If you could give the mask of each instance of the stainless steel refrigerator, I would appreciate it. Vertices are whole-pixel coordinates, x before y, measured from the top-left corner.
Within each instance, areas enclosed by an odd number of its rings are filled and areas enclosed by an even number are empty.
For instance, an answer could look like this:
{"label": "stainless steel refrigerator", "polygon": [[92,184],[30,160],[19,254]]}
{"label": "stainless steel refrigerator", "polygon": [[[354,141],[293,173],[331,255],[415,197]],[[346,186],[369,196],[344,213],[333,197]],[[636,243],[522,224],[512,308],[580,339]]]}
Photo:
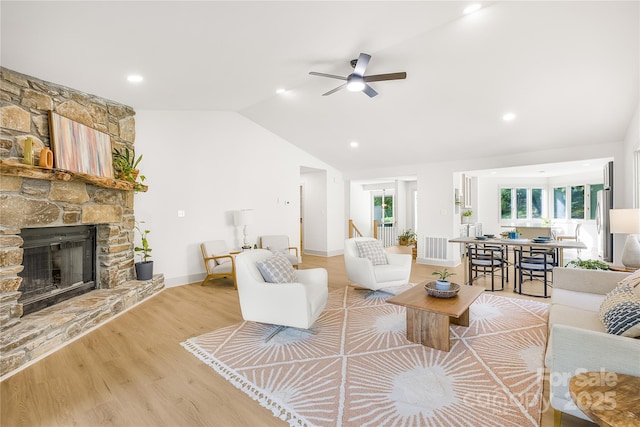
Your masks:
{"label": "stainless steel refrigerator", "polygon": [[596,228],[598,235],[598,257],[604,261],[613,262],[613,236],[610,232],[610,227],[609,210],[613,208],[613,162],[608,162],[604,168],[604,189],[597,192]]}

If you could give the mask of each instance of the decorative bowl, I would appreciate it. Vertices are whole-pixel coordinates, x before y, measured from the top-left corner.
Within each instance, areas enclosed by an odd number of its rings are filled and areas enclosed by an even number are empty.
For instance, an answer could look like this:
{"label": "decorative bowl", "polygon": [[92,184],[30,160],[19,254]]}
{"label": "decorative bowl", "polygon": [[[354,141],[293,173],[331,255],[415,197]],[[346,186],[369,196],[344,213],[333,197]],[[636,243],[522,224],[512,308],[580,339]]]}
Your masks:
{"label": "decorative bowl", "polygon": [[478,236],[474,238],[477,240],[481,240],[479,241],[488,240],[488,237],[484,236]]}
{"label": "decorative bowl", "polygon": [[451,288],[448,290],[442,290],[436,289],[436,282],[429,282],[424,285],[426,291],[428,295],[435,297],[442,298],[450,298],[456,296],[460,289],[460,285],[455,283],[451,283]]}
{"label": "decorative bowl", "polygon": [[490,239],[490,238],[494,238],[496,236],[493,234],[484,234],[484,237],[486,237]]}

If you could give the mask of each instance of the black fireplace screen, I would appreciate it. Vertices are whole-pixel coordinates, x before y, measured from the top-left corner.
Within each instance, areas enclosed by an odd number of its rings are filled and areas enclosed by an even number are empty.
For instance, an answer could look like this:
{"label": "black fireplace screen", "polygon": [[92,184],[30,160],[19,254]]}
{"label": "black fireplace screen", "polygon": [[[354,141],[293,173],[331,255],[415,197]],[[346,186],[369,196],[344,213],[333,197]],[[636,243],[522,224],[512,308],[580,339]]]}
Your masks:
{"label": "black fireplace screen", "polygon": [[73,226],[71,227],[59,227],[28,229],[21,230],[21,235],[24,241],[23,270],[19,275],[23,279],[19,290],[22,294],[19,300],[23,305],[24,314],[34,312],[75,296],[95,289],[95,269],[96,261],[95,244],[96,226]]}

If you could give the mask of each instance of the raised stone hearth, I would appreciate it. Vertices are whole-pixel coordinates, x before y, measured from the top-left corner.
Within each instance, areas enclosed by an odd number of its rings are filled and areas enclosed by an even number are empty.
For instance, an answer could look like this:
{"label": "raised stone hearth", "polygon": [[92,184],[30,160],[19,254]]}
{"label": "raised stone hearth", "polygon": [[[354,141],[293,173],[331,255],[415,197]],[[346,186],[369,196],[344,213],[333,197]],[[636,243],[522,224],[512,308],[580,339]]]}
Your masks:
{"label": "raised stone hearth", "polygon": [[[59,346],[162,289],[164,285],[163,275],[156,275],[150,282],[135,281],[134,264],[134,194],[131,183],[110,179],[103,179],[61,170],[22,165],[24,140],[32,138],[37,163],[42,147],[51,147],[48,119],[50,110],[111,135],[112,147],[133,147],[135,136],[134,112],[132,108],[101,98],[0,68],[0,272],[0,377]],[[96,225],[96,290],[25,316],[19,302],[23,254],[21,230],[27,228],[72,226],[77,225]]]}

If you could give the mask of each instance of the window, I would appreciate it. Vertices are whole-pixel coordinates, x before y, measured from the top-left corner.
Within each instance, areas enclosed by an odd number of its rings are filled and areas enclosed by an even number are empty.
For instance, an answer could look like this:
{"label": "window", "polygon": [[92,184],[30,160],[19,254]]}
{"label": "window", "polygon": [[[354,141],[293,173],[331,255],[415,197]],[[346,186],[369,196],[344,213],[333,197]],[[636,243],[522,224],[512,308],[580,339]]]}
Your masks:
{"label": "window", "polygon": [[554,213],[553,218],[558,219],[566,219],[566,187],[558,187],[553,189],[553,211]]}
{"label": "window", "polygon": [[527,189],[523,188],[517,188],[516,191],[516,205],[517,219],[527,219]]}
{"label": "window", "polygon": [[543,204],[543,192],[541,188],[532,188],[531,191],[531,218],[542,218]]}
{"label": "window", "polygon": [[542,188],[500,188],[500,194],[501,212],[500,210],[501,219],[523,219],[542,218],[544,209],[544,192]]}
{"label": "window", "polygon": [[373,197],[374,207],[374,220],[376,220],[381,224],[393,224],[394,220],[393,215],[393,195],[383,195],[377,195]]}
{"label": "window", "polygon": [[554,219],[595,220],[597,200],[597,192],[603,189],[603,184],[584,184],[565,187],[557,187],[553,189],[553,214]]}
{"label": "window", "polygon": [[512,206],[511,199],[511,188],[504,188],[500,190],[501,194],[501,219],[510,219],[511,217]]}
{"label": "window", "polygon": [[571,186],[571,200],[570,204],[571,208],[571,219],[585,219],[585,188],[584,184],[579,186]]}

